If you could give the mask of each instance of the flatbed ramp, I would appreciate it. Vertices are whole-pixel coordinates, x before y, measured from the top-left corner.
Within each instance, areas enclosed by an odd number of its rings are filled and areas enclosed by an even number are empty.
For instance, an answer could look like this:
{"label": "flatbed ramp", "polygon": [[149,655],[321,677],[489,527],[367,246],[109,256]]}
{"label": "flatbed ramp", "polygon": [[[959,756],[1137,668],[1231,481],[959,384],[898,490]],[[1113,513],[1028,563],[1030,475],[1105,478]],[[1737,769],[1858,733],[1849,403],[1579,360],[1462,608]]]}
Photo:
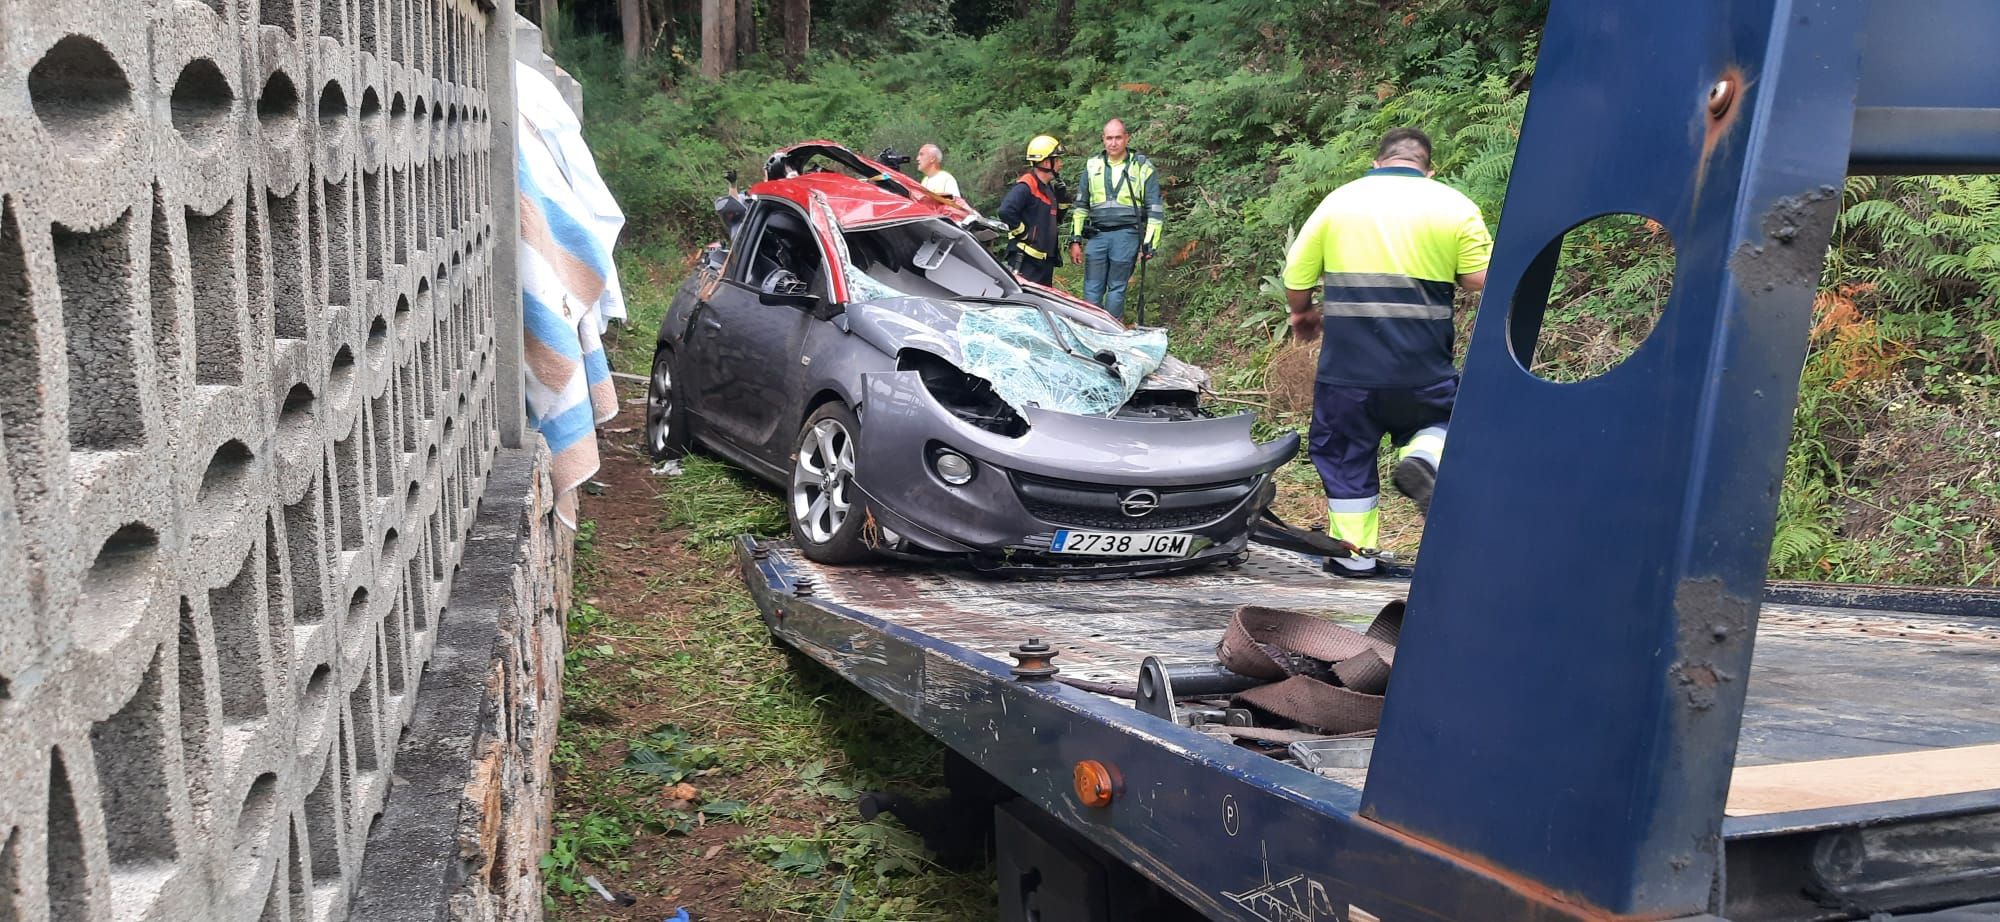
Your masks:
{"label": "flatbed ramp", "polygon": [[[746,576],[776,634],[879,697],[1018,790],[1020,774],[1066,782],[1073,762],[1087,752],[1118,761],[1125,777],[1185,785],[1205,774],[1246,781],[1310,811],[1351,820],[1366,783],[1366,770],[1314,773],[1132,709],[1131,702],[1055,683],[1014,681],[1008,652],[1034,637],[1056,648],[1062,677],[1131,687],[1148,655],[1170,663],[1209,662],[1234,610],[1248,603],[1310,612],[1361,628],[1387,603],[1407,596],[1407,580],[1345,580],[1322,572],[1311,557],[1258,547],[1239,568],[1110,581],[1003,580],[963,571],[892,564],[833,568],[806,561],[790,544],[745,541],[740,548]],[[2000,894],[2000,619],[1961,599],[1928,613],[1789,601],[1763,605],[1729,805],[1723,827],[1731,871],[1730,918],[1848,918],[1853,906],[1909,907],[1959,895]],[[1065,783],[1019,791],[1191,903],[1218,918],[1317,918],[1248,912],[1219,885],[1193,895],[1197,874],[1123,829],[1113,811],[1081,809]],[[1216,811],[1224,793],[1205,797],[1185,788],[1179,793],[1202,803],[1187,815],[1163,819],[1156,805],[1143,823],[1154,834],[1185,827],[1183,842],[1236,837]],[[1892,869],[1853,862],[1836,868],[1824,854],[1840,835],[1869,838],[1873,861],[1903,861]],[[1871,597],[1793,588],[1781,598],[1840,603]],[[1265,838],[1253,858],[1272,875],[1277,842]],[[1957,841],[1952,858],[1925,844],[1939,835]],[[1929,857],[1890,859],[1899,840]],[[1111,732],[1117,747],[1085,742],[1099,730]],[[1248,805],[1231,797],[1234,823],[1246,822]],[[1851,903],[1848,909],[1820,907],[1830,893]],[[1325,869],[1332,861],[1322,848],[1311,863]],[[1211,869],[1230,862],[1212,853],[1202,864]],[[1886,596],[1920,602],[1921,593]]]}

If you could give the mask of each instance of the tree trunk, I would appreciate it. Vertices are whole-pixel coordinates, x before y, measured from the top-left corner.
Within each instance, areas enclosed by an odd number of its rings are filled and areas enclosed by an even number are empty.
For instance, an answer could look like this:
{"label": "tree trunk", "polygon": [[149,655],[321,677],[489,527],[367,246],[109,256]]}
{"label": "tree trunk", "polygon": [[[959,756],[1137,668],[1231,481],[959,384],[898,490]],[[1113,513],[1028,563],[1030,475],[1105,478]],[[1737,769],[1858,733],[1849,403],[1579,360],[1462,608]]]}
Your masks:
{"label": "tree trunk", "polygon": [[551,51],[555,32],[559,25],[558,0],[539,0],[540,26],[542,31],[543,51],[547,52]]}
{"label": "tree trunk", "polygon": [[1075,6],[1075,0],[1058,0],[1056,11],[1056,21],[1054,33],[1059,48],[1066,46],[1071,37],[1072,23]]}
{"label": "tree trunk", "polygon": [[645,36],[641,0],[619,0],[619,9],[624,57],[627,65],[635,65],[641,58]]}
{"label": "tree trunk", "polygon": [[735,19],[737,0],[702,0],[702,73],[708,79],[717,79],[734,69],[736,33]]}
{"label": "tree trunk", "polygon": [[723,72],[720,54],[721,40],[719,29],[720,21],[719,8],[725,0],[702,0],[701,11],[701,72],[704,77],[712,80],[720,77]]}
{"label": "tree trunk", "polygon": [[737,52],[739,61],[755,53],[757,49],[757,34],[754,11],[754,0],[737,0],[736,19]]}
{"label": "tree trunk", "polygon": [[811,13],[810,0],[782,0],[785,49],[785,57],[788,69],[795,75],[802,65],[809,51],[809,38]]}
{"label": "tree trunk", "polygon": [[725,0],[717,6],[721,19],[719,24],[721,48],[721,64],[723,73],[733,72],[737,67],[737,38],[736,17],[737,3],[732,0]]}

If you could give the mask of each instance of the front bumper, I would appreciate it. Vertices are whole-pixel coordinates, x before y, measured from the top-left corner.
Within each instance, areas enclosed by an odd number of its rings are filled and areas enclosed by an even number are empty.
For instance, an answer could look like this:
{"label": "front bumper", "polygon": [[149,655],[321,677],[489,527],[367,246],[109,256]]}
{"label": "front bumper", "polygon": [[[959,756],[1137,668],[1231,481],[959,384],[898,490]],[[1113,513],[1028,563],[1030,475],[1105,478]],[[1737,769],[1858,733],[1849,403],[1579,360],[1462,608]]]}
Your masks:
{"label": "front bumper", "polygon": [[[1273,490],[1269,474],[1298,451],[1296,434],[1261,445],[1252,441],[1248,416],[1176,422],[1107,419],[1029,410],[1029,433],[1012,439],[966,424],[934,399],[914,372],[891,372],[866,375],[856,482],[875,521],[875,537],[885,528],[903,540],[901,551],[970,558],[976,565],[1028,575],[1125,575],[1191,567],[1235,557],[1245,551],[1250,526]],[[1195,536],[1196,550],[1178,558],[1115,558],[1050,554],[1055,532],[1065,529],[1186,533]],[[975,477],[963,486],[948,485],[936,476],[929,457],[941,446],[971,459]],[[1118,507],[1122,495],[1141,488],[1159,495],[1158,510],[1145,516],[1125,516]]]}

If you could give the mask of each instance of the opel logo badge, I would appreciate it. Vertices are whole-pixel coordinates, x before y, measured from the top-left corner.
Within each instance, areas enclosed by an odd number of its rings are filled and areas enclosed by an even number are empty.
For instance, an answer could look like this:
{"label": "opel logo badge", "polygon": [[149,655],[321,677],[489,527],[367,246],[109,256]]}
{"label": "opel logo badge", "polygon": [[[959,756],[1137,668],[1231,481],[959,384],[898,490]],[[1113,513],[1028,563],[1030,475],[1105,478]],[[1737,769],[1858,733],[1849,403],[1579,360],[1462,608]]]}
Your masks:
{"label": "opel logo badge", "polygon": [[1138,489],[1126,493],[1119,499],[1120,510],[1126,517],[1139,518],[1149,515],[1159,507],[1160,497],[1158,493],[1149,489]]}

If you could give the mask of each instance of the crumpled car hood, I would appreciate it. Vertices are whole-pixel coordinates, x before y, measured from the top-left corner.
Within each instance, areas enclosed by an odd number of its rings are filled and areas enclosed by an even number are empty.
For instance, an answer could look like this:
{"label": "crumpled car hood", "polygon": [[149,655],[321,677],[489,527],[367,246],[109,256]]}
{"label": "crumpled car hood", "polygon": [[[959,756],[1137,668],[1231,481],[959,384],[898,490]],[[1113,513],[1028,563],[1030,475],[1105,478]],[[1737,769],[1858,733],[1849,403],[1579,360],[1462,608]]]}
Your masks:
{"label": "crumpled car hood", "polygon": [[[899,297],[854,303],[846,309],[851,331],[891,356],[911,348],[938,356],[963,371],[992,382],[996,391],[1019,412],[1032,406],[1064,412],[1102,415],[1114,411],[1137,391],[1185,391],[1196,394],[1206,390],[1210,379],[1206,371],[1165,353],[1165,331],[1154,330],[1119,333],[1093,328],[1055,309],[1050,312],[1064,325],[1084,332],[1081,339],[1130,343],[1131,358],[1121,358],[1120,374],[1090,369],[1082,361],[1057,348],[1052,337],[1036,348],[1020,347],[1010,355],[997,351],[968,357],[964,317],[1005,312],[1033,315],[1039,327],[1039,312],[1032,307],[965,302],[915,297]],[[1084,406],[1046,397],[1039,399],[1024,390],[1009,394],[1008,362],[1060,361],[1079,372],[1118,383],[1123,395],[1105,405],[1099,398]],[[982,331],[995,332],[1002,324],[977,324]],[[1125,376],[1136,371],[1138,380],[1127,381]],[[1044,381],[1040,390],[1060,385]],[[989,348],[995,344],[990,338],[983,343]]]}
{"label": "crumpled car hood", "polygon": [[1091,328],[1054,313],[1031,307],[996,307],[962,313],[955,333],[961,349],[960,369],[990,382],[995,393],[1018,412],[1041,408],[1083,415],[1108,415],[1124,405],[1166,357],[1167,338],[1164,330],[1105,331]]}
{"label": "crumpled car hood", "polygon": [[[1219,483],[1268,473],[1296,454],[1300,441],[1295,432],[1261,444],[1252,439],[1253,415],[1246,413],[1168,423],[1084,416],[1034,408],[1025,412],[1027,431],[1017,439],[967,424],[948,413],[927,391],[916,373],[904,371],[866,374],[865,424],[875,437],[863,441],[863,452],[890,451],[889,446],[921,445],[930,438],[947,439],[953,447],[1008,470],[1058,479],[1164,485]],[[886,470],[894,465],[864,456],[862,469]]]}

